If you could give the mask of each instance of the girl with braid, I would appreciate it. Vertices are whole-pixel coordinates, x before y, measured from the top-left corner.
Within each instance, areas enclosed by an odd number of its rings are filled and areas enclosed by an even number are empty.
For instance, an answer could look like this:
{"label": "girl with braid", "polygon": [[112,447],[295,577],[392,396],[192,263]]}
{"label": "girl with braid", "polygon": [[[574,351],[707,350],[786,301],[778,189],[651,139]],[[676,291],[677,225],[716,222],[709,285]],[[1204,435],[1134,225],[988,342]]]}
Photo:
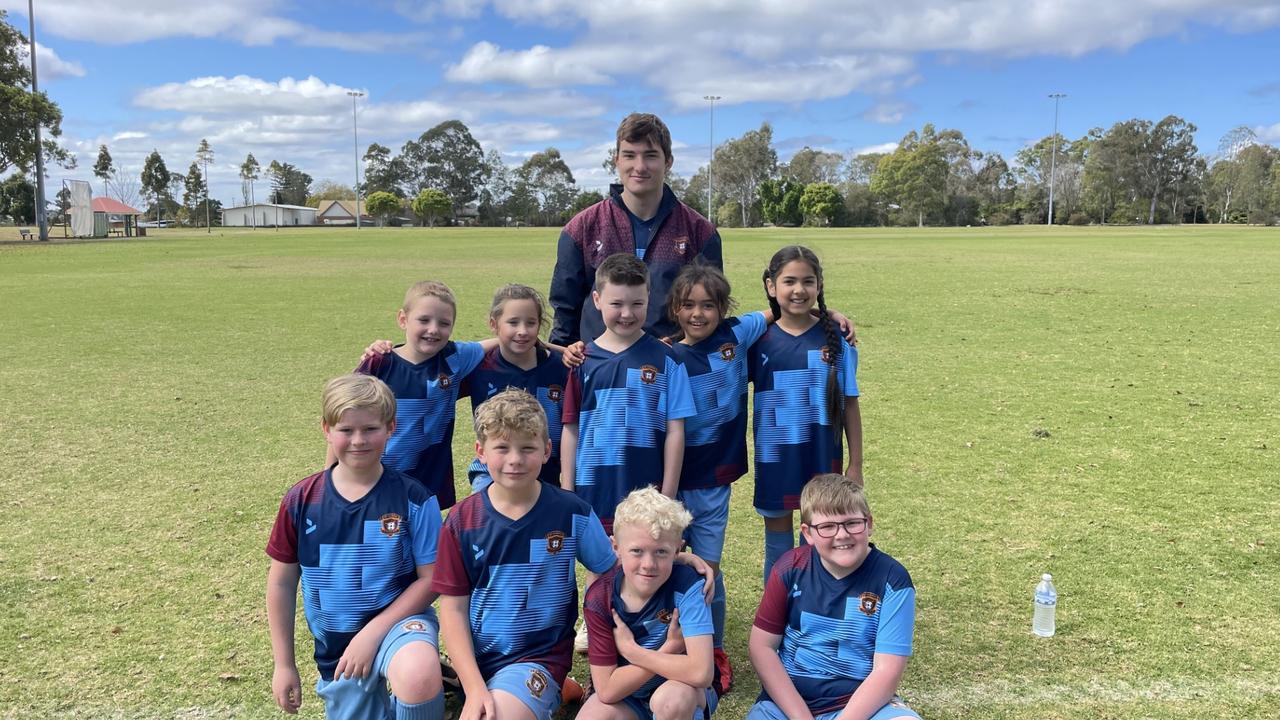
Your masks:
{"label": "girl with braid", "polygon": [[[763,275],[764,286],[775,321],[749,351],[749,368],[754,387],[754,410],[755,508],[765,522],[765,547],[764,576],[766,582],[774,562],[794,546],[793,513],[798,509],[801,490],[814,475],[842,471],[857,483],[862,484],[862,432],[856,376],[857,350],[841,337],[840,328],[825,305],[821,264],[812,250],[802,246],[787,246],[775,253]],[[849,460],[845,466],[842,440],[849,445]],[[815,317],[811,311],[816,302],[819,311]]]}

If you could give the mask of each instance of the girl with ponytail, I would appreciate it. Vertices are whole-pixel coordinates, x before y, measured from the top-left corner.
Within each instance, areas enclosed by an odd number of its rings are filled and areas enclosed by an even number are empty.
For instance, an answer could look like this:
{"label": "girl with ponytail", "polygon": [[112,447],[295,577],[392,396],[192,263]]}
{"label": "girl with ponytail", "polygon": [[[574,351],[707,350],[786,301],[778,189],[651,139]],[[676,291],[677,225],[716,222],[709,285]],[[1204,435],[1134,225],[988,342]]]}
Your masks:
{"label": "girl with ponytail", "polygon": [[[775,320],[750,350],[749,365],[754,387],[754,410],[755,508],[765,521],[765,551],[764,576],[766,583],[774,562],[794,545],[793,518],[803,486],[815,475],[843,471],[851,478],[862,483],[862,433],[856,376],[857,350],[841,337],[840,325],[827,308],[823,290],[823,275],[819,260],[811,249],[793,244],[776,252],[763,274],[763,285]],[[842,440],[849,445],[849,462],[845,466]],[[816,303],[818,310],[816,317],[811,311]]]}

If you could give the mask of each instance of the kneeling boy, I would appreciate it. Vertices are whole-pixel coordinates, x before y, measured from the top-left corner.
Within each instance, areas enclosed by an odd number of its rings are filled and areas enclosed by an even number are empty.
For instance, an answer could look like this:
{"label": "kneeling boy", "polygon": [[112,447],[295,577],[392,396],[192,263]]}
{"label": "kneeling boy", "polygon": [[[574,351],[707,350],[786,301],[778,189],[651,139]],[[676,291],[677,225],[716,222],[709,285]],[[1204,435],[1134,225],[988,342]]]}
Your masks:
{"label": "kneeling boy", "polygon": [[594,693],[578,714],[579,720],[682,720],[709,717],[718,699],[711,687],[713,676],[713,626],[701,576],[689,567],[673,565],[692,515],[677,501],[650,487],[631,492],[615,509],[613,542],[621,563],[598,578],[587,591],[583,609],[589,636],[589,657]]}
{"label": "kneeling boy", "polygon": [[272,691],[277,703],[286,713],[296,713],[301,704],[301,685],[294,655],[294,623],[298,586],[301,579],[306,620],[315,640],[315,658],[320,674],[316,687],[328,718],[368,720],[437,720],[443,717],[444,704],[437,647],[437,622],[430,606],[434,596],[430,589],[440,525],[440,511],[437,500],[422,484],[381,464],[382,453],[395,425],[395,399],[384,382],[370,376],[349,375],[331,380],[324,389],[322,428],[336,464],[295,484],[283,497],[266,550],[271,559],[267,588],[267,606],[274,661]]}
{"label": "kneeling boy", "polygon": [[476,454],[488,467],[493,483],[463,500],[451,510],[440,536],[439,560],[432,587],[441,594],[441,633],[466,696],[462,719],[548,720],[560,706],[561,691],[572,662],[574,625],[577,619],[576,559],[596,574],[614,566],[615,556],[601,523],[589,505],[574,494],[540,481],[539,472],[551,453],[546,417],[538,401],[523,390],[507,389],[484,402],[475,412]]}
{"label": "kneeling boy", "polygon": [[919,717],[895,696],[912,649],[916,593],[905,567],[868,542],[873,526],[871,512],[859,483],[839,474],[816,475],[803,489],[800,500],[802,532],[808,544],[787,552],[774,566],[766,586],[749,639],[749,655],[761,679],[762,691],[747,720],[783,720],[793,718],[857,720]]}

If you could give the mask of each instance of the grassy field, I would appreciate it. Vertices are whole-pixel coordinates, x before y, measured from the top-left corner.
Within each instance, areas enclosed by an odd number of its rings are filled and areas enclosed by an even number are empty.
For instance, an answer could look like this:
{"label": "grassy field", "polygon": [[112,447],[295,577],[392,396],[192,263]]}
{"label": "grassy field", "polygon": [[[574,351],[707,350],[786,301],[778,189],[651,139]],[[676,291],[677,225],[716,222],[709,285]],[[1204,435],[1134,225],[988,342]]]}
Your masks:
{"label": "grassy field", "polygon": [[[1280,716],[1280,536],[1280,400],[1280,233],[1262,228],[1198,228],[821,231],[725,231],[727,268],[744,310],[763,306],[758,273],[780,244],[809,243],[824,258],[829,303],[858,321],[869,493],[876,516],[876,542],[910,568],[919,597],[916,647],[902,693],[926,718],[1272,718]],[[0,717],[277,717],[269,692],[271,664],[263,598],[266,536],[282,492],[323,462],[317,400],[323,379],[350,369],[368,340],[396,335],[393,312],[410,282],[427,277],[448,280],[460,297],[459,339],[480,337],[490,294],[503,281],[549,285],[556,230],[363,230],[173,232],[122,242],[0,246],[0,473],[4,486],[0,558]],[[741,718],[757,693],[744,647],[760,589],[761,523],[751,510],[749,476],[735,494],[725,563],[730,592],[728,640],[739,678],[718,716]],[[1060,595],[1058,637],[1044,641],[1029,634],[1033,584],[1046,571],[1054,573]],[[299,628],[304,687],[315,678],[305,629]],[[460,469],[472,440],[462,422],[455,441]],[[303,715],[318,718],[320,705],[308,689]]]}

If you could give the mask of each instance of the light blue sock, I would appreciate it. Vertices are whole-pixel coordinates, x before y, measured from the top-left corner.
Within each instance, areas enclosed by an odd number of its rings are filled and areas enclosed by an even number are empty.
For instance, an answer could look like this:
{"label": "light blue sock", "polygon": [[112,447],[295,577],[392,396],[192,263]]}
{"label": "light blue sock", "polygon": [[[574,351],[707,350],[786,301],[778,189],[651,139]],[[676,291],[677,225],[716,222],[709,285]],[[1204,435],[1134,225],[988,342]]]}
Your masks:
{"label": "light blue sock", "polygon": [[716,573],[714,593],[710,606],[713,623],[713,648],[722,648],[724,636],[726,611],[726,592],[722,573]]}
{"label": "light blue sock", "polygon": [[442,720],[444,716],[445,699],[443,691],[432,699],[416,704],[405,704],[394,698],[395,716],[396,720]]}
{"label": "light blue sock", "polygon": [[765,539],[764,580],[766,584],[774,563],[784,554],[794,547],[794,536],[792,531],[773,531],[765,530]]}

